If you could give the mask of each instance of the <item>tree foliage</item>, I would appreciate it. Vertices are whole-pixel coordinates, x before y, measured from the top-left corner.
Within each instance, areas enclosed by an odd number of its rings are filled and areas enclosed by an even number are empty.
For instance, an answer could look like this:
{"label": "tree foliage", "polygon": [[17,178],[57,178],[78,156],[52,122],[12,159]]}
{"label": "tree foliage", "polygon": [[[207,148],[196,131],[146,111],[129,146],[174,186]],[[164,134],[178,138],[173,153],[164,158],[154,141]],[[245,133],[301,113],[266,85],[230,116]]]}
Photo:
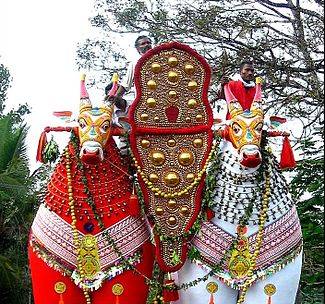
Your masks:
{"label": "tree foliage", "polygon": [[[134,38],[141,33],[149,34],[156,44],[175,41],[187,44],[204,56],[212,70],[212,78],[210,86],[210,103],[216,102],[216,87],[222,75],[235,73],[241,60],[252,60],[255,64],[258,74],[263,80],[263,91],[266,98],[265,108],[269,113],[301,121],[303,128],[301,134],[295,141],[296,147],[301,153],[291,186],[300,214],[305,243],[305,264],[302,279],[302,292],[305,303],[321,303],[323,278],[324,273],[322,264],[323,258],[322,241],[324,225],[322,217],[323,208],[324,120],[324,0],[254,0],[243,1],[205,0],[179,1],[151,0],[143,1],[135,0],[123,1],[95,0],[95,12],[90,19],[93,26],[98,29],[98,35],[80,44],[77,56],[79,67],[96,71],[96,78],[103,82],[103,88],[114,71],[122,75],[128,63],[126,60],[129,49],[124,49],[127,37],[133,32]],[[120,57],[120,62],[112,59]]]}
{"label": "tree foliage", "polygon": [[10,86],[10,80],[11,82],[10,74],[9,70],[2,64],[0,64],[0,116],[4,111],[5,105],[5,101],[7,98],[7,91]]}
{"label": "tree foliage", "polygon": [[[109,77],[112,72],[112,66],[106,64],[123,53],[122,61],[127,56],[127,50],[117,48],[116,42],[111,45],[114,34],[121,34],[147,32],[153,37],[156,44],[172,41],[178,41],[190,45],[205,57],[211,66],[213,73],[211,85],[211,97],[216,96],[215,87],[223,73],[233,73],[238,70],[238,65],[242,59],[252,59],[257,67],[259,74],[264,79],[264,91],[268,99],[267,108],[277,113],[285,113],[287,117],[306,117],[305,125],[309,125],[318,122],[324,111],[323,102],[323,80],[321,76],[324,72],[323,10],[322,1],[290,1],[274,2],[269,0],[247,1],[208,1],[204,0],[186,1],[115,1],[95,0],[96,13],[91,19],[92,25],[100,30],[101,38],[89,39],[81,45],[78,54],[78,61],[81,66],[101,71]],[[103,53],[99,54],[96,50],[97,45],[102,45]],[[120,38],[120,48],[124,45],[123,38]],[[84,49],[88,50],[86,58]]]}
{"label": "tree foliage", "polygon": [[28,267],[27,254],[27,245],[30,226],[35,213],[34,206],[36,199],[35,182],[34,178],[30,176],[29,163],[27,153],[26,138],[28,131],[27,125],[23,122],[25,114],[30,113],[28,105],[19,105],[17,110],[11,109],[8,113],[4,113],[6,105],[7,91],[10,86],[11,79],[9,71],[2,63],[0,66],[0,176],[0,297],[2,302],[20,304],[28,303],[31,292],[31,287]]}
{"label": "tree foliage", "polygon": [[31,181],[29,177],[29,168],[26,146],[25,142],[28,129],[25,124],[15,128],[15,117],[8,115],[0,119],[0,236],[0,262],[1,274],[0,278],[1,286],[0,290],[1,298],[7,303],[25,303],[27,298],[23,298],[29,291],[27,259],[27,240],[33,211],[32,206],[34,194],[31,191]]}

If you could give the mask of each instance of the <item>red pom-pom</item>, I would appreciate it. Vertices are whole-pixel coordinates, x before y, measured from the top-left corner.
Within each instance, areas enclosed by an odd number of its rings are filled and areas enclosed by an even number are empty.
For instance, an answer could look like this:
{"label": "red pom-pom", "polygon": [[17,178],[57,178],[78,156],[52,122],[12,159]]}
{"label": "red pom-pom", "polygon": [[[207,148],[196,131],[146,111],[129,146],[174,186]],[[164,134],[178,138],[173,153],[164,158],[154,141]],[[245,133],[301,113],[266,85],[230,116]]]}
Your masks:
{"label": "red pom-pom", "polygon": [[280,169],[285,169],[292,168],[296,167],[296,163],[295,161],[293,152],[287,135],[284,138],[280,161]]}
{"label": "red pom-pom", "polygon": [[[175,284],[174,280],[165,280],[164,285],[166,286],[163,291],[163,294],[164,302],[168,302],[177,301],[179,300],[179,296],[178,291],[176,288],[176,284]],[[167,287],[169,288],[166,288]]]}

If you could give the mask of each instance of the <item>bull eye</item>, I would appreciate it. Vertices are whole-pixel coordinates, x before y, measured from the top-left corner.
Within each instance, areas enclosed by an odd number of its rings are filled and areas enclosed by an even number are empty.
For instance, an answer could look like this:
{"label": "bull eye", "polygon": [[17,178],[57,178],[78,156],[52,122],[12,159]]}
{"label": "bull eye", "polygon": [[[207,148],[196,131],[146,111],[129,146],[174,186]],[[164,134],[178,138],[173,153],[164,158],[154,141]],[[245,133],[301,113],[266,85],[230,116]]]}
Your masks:
{"label": "bull eye", "polygon": [[79,126],[81,129],[85,128],[86,124],[84,120],[79,120],[78,124],[79,122]]}
{"label": "bull eye", "polygon": [[105,122],[101,127],[102,130],[106,133],[110,128],[110,123],[109,122]]}
{"label": "bull eye", "polygon": [[232,125],[233,132],[234,130],[235,135],[239,135],[240,134],[242,130],[239,124],[235,123]]}
{"label": "bull eye", "polygon": [[260,121],[260,124],[259,122],[255,128],[256,131],[258,132],[262,132],[263,126],[263,125]]}

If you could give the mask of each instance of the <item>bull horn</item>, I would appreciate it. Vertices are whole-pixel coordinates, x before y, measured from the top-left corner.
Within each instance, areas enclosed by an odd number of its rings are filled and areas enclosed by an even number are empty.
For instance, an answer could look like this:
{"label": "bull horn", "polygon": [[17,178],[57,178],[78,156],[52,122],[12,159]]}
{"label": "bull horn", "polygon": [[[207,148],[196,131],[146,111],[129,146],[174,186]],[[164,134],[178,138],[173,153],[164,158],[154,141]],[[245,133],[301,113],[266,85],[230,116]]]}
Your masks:
{"label": "bull horn", "polygon": [[86,76],[85,74],[82,74],[80,86],[80,113],[85,112],[83,111],[89,110],[93,107],[92,106],[85,84],[85,80]]}
{"label": "bull horn", "polygon": [[225,84],[224,89],[225,98],[227,103],[228,110],[230,114],[231,117],[235,116],[243,112],[242,106],[240,104],[236,98],[233,94],[229,86],[229,84]]}
{"label": "bull horn", "polygon": [[118,74],[116,73],[114,73],[112,77],[111,84],[112,85],[110,90],[106,96],[105,97],[103,101],[103,107],[106,108],[111,107],[116,102],[116,98],[115,95],[117,91],[119,86],[118,83]]}
{"label": "bull horn", "polygon": [[261,79],[262,78],[258,77],[256,79],[256,90],[255,95],[253,101],[254,102],[261,102]]}

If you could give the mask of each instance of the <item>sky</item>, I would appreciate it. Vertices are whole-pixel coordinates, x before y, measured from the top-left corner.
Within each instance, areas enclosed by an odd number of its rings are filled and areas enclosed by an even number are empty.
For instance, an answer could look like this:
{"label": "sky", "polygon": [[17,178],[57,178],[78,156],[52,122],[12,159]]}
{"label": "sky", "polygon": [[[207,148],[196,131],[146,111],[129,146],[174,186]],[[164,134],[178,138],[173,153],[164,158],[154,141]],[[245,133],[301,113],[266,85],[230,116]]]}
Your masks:
{"label": "sky", "polygon": [[[80,80],[82,72],[78,71],[75,63],[77,43],[91,36],[92,30],[88,19],[92,14],[94,0],[58,0],[54,1],[36,0],[0,0],[0,63],[7,67],[12,77],[11,87],[8,91],[8,98],[6,102],[6,109],[16,108],[20,104],[27,103],[32,109],[32,114],[26,117],[26,122],[30,127],[27,139],[28,152],[30,160],[31,171],[35,170],[40,164],[35,162],[38,140],[45,126],[57,126],[63,123],[51,114],[55,111],[71,110],[77,112],[79,104]],[[92,100],[102,98],[104,92],[98,92],[88,89]],[[68,134],[64,135],[61,133],[59,139],[63,138],[59,143],[62,149],[68,140]],[[54,137],[57,141],[58,135]]]}
{"label": "sky", "polygon": [[77,70],[75,63],[77,43],[88,37],[91,29],[88,19],[92,13],[93,0],[58,0],[54,1],[34,0],[0,0],[0,63],[7,67],[13,79],[7,96],[6,109],[17,108],[18,104],[28,103],[32,109],[32,114],[27,116],[26,121],[30,128],[27,140],[31,167],[36,169],[37,165],[35,159],[39,135],[46,126],[56,124],[59,120],[52,115],[52,111],[73,110],[79,106],[79,92],[81,72]]}

